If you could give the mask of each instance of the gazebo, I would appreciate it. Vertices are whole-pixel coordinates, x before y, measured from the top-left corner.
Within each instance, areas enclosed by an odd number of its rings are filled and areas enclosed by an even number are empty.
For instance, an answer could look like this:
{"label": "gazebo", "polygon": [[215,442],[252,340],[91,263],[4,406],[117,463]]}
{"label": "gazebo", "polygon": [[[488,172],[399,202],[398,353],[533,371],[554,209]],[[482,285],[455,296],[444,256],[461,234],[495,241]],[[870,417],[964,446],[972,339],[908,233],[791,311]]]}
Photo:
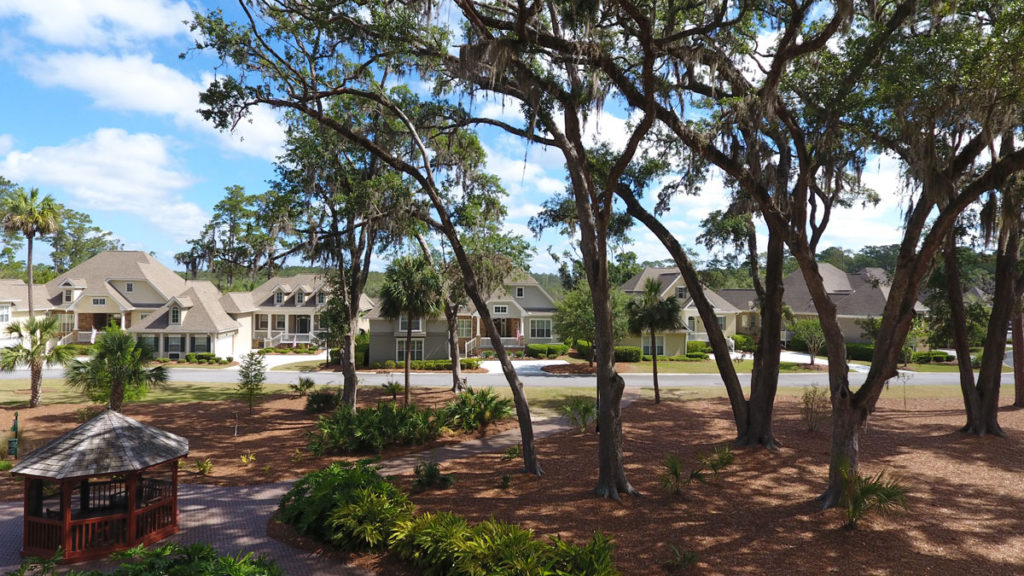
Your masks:
{"label": "gazebo", "polygon": [[178,532],[177,486],[178,482],[178,460],[189,453],[188,439],[133,420],[109,409],[82,425],[26,456],[10,473],[24,476],[24,527],[22,556],[49,557],[62,547],[64,562],[75,562],[104,557],[111,552],[158,541]]}

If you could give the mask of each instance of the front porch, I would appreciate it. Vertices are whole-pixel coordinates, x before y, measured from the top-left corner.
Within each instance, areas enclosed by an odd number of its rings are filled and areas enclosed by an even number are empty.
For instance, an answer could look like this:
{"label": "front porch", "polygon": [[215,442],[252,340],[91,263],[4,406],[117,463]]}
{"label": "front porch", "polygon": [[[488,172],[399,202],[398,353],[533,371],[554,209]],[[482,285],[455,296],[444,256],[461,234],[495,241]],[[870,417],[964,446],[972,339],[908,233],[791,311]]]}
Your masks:
{"label": "front porch", "polygon": [[60,331],[58,335],[58,345],[73,344],[86,344],[94,342],[96,335],[112,324],[119,326],[123,329],[128,329],[131,325],[130,317],[120,313],[76,313],[71,311],[51,314],[60,317]]}
{"label": "front porch", "polygon": [[256,314],[254,318],[254,326],[252,346],[255,349],[285,347],[295,347],[301,345],[314,345],[320,342],[323,331],[320,326],[319,315],[315,314]]}

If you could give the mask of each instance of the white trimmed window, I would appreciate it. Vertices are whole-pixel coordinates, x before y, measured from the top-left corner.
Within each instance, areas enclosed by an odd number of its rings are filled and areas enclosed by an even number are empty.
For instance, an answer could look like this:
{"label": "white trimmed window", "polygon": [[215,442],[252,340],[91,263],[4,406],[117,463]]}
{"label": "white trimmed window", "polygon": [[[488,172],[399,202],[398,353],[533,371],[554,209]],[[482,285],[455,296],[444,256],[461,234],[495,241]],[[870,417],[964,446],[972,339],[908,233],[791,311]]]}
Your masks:
{"label": "white trimmed window", "polygon": [[692,331],[696,331],[695,322],[695,318],[691,316],[687,320],[687,326],[688,330]]}
{"label": "white trimmed window", "polygon": [[748,317],[745,315],[741,316],[740,317],[740,326],[744,328],[748,327]]}
{"label": "white trimmed window", "polygon": [[[412,321],[412,328],[411,328],[413,332],[422,332],[422,318],[414,318]],[[399,330],[404,332],[408,330],[408,319],[406,315],[401,315],[399,319]]]}
{"label": "white trimmed window", "polygon": [[185,336],[167,336],[167,352],[171,353],[184,352],[184,344]]}
{"label": "white trimmed window", "polygon": [[180,324],[181,319],[180,308],[177,306],[173,306],[170,310],[170,318],[169,323],[175,325]]}
{"label": "white trimmed window", "polygon": [[[651,349],[651,341],[649,333],[648,335],[642,337],[642,353],[646,356],[653,356]],[[656,339],[657,356],[665,356],[664,336],[659,334]]]}
{"label": "white trimmed window", "polygon": [[686,300],[688,296],[688,289],[684,286],[676,286],[676,297],[681,300]]}
{"label": "white trimmed window", "polygon": [[60,327],[61,332],[66,333],[72,332],[75,328],[75,314],[60,314]]}
{"label": "white trimmed window", "polygon": [[92,298],[92,305],[95,306],[105,306],[106,304],[106,299],[104,298]]}
{"label": "white trimmed window", "polygon": [[268,315],[262,314],[256,314],[256,326],[257,330],[268,330],[269,320]]}
{"label": "white trimmed window", "polygon": [[317,305],[321,305],[324,304],[325,300],[325,295],[323,292],[319,292],[316,297],[316,301]]}
{"label": "white trimmed window", "polygon": [[295,296],[296,304],[303,304],[305,300],[305,293],[301,292],[297,292]]}
{"label": "white trimmed window", "polygon": [[[423,339],[411,339],[410,358],[411,361],[423,360],[423,347],[424,343]],[[398,339],[396,342],[396,361],[401,362],[405,361],[405,349],[406,339]]]}
{"label": "white trimmed window", "polygon": [[274,300],[275,304],[282,304],[284,299],[284,295],[283,292],[277,291],[274,296]]}
{"label": "white trimmed window", "polygon": [[134,283],[132,282],[126,282],[125,288],[125,292],[128,293],[133,293],[134,291]]}
{"label": "white trimmed window", "polygon": [[192,352],[199,353],[203,353],[210,352],[210,336],[192,336],[190,346]]}
{"label": "white trimmed window", "polygon": [[472,338],[473,319],[469,318],[459,318],[457,321],[457,337],[463,339]]}
{"label": "white trimmed window", "polygon": [[154,335],[140,335],[138,338],[139,342],[149,346],[151,350],[154,355],[158,354],[159,350],[159,337]]}
{"label": "white trimmed window", "polygon": [[0,323],[8,323],[10,320],[10,305],[6,304],[2,304],[4,305],[0,305]]}
{"label": "white trimmed window", "polygon": [[275,330],[285,330],[285,323],[286,319],[284,315],[275,315],[274,318]]}
{"label": "white trimmed window", "polygon": [[551,335],[551,319],[530,319],[530,339],[550,339]]}
{"label": "white trimmed window", "polygon": [[64,302],[66,303],[70,303],[73,299],[73,290],[69,289],[65,289],[64,292]]}
{"label": "white trimmed window", "polygon": [[525,294],[525,288],[523,287],[516,287],[516,298],[524,298]]}
{"label": "white trimmed window", "polygon": [[726,328],[726,317],[724,316],[717,316],[718,325],[721,330],[725,330]]}
{"label": "white trimmed window", "polygon": [[493,305],[493,313],[496,314],[504,315],[508,313],[508,305]]}

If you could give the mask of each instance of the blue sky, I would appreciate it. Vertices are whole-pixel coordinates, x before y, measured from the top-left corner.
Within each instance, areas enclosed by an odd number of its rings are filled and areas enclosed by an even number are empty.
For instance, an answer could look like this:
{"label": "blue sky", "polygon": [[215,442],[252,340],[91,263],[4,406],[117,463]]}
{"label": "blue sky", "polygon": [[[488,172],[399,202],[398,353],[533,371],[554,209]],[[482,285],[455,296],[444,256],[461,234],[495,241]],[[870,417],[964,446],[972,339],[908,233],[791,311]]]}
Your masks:
{"label": "blue sky", "polygon": [[[223,7],[228,14],[236,12],[231,2],[155,0],[0,0],[0,170],[0,174],[24,187],[36,187],[72,209],[88,213],[97,225],[112,232],[127,248],[154,252],[162,262],[174,268],[173,256],[205,225],[228,185],[242,185],[250,192],[262,192],[274,174],[273,163],[284,137],[274,110],[260,110],[233,134],[218,133],[197,114],[198,94],[212,76],[216,61],[208,55],[190,54],[184,61],[178,56],[193,45],[185,23],[192,11]],[[489,157],[488,168],[500,177],[509,195],[508,231],[530,237],[525,224],[545,199],[565,187],[561,156],[538,145],[526,149],[520,140],[494,130],[482,135]],[[884,196],[878,208],[849,210],[835,216],[822,248],[835,244],[850,249],[899,241],[896,162],[882,159],[871,163],[863,179]],[[701,218],[726,202],[720,181],[712,177],[701,196],[678,200],[664,219],[685,245],[693,245]],[[624,142],[625,120],[609,109],[588,124],[590,136]],[[632,248],[642,260],[667,257],[654,237],[637,227]],[[555,271],[546,247],[563,241],[548,235],[536,242],[535,272]],[[495,116],[512,116],[519,108],[484,101],[477,105]]]}

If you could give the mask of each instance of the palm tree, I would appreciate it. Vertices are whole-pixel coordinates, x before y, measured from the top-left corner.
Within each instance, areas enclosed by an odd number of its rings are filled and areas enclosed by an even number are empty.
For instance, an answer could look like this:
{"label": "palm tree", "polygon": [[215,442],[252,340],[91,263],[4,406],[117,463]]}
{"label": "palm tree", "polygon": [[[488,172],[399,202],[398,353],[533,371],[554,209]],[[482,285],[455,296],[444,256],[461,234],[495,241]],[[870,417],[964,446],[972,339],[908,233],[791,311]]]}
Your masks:
{"label": "palm tree", "polygon": [[653,383],[656,403],[660,403],[660,391],[658,381],[657,363],[658,353],[656,342],[656,333],[683,328],[683,324],[680,315],[681,306],[676,297],[672,296],[664,300],[660,300],[661,286],[656,280],[649,278],[646,282],[642,293],[628,304],[627,308],[629,316],[628,323],[628,329],[631,334],[640,335],[645,331],[650,332],[652,363],[653,361]]}
{"label": "palm tree", "polygon": [[67,385],[84,393],[95,401],[108,400],[111,409],[120,412],[124,401],[140,398],[152,387],[166,384],[169,376],[165,367],[159,364],[151,368],[145,367],[153,358],[152,348],[143,341],[136,341],[134,337],[117,326],[112,325],[99,334],[93,347],[88,361],[75,360],[66,368],[65,377]]}
{"label": "palm tree", "polygon": [[58,318],[54,316],[39,319],[31,317],[22,322],[10,324],[7,328],[8,334],[19,339],[19,345],[0,349],[0,370],[13,371],[20,366],[28,366],[30,370],[31,394],[29,408],[35,408],[40,404],[41,394],[42,370],[45,365],[64,365],[72,358],[68,348],[59,345],[51,349],[47,346],[58,332],[60,327]]}
{"label": "palm tree", "polygon": [[27,241],[28,312],[30,317],[34,315],[33,294],[33,243],[35,237],[52,234],[59,229],[61,222],[61,207],[49,194],[39,199],[39,189],[33,188],[27,193],[20,186],[4,195],[0,204],[0,226],[5,231],[23,235]]}
{"label": "palm tree", "polygon": [[405,404],[409,405],[412,332],[413,320],[417,318],[424,319],[438,316],[442,310],[441,304],[442,282],[436,271],[424,257],[405,256],[393,260],[386,270],[384,281],[381,291],[381,313],[383,317],[393,319],[406,316],[405,369]]}

